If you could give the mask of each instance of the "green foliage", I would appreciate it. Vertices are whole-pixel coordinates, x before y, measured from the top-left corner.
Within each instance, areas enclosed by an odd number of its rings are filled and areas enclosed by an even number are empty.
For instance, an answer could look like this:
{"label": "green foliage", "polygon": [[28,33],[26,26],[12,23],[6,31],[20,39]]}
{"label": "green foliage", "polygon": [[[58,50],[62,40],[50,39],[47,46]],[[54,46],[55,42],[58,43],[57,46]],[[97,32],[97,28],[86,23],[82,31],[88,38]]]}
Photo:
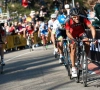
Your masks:
{"label": "green foliage", "polygon": [[28,15],[30,12],[30,10],[26,8],[24,8],[21,4],[17,3],[12,4],[11,2],[9,5],[8,3],[8,8],[10,13],[17,11],[19,15],[20,14],[24,15],[24,14]]}

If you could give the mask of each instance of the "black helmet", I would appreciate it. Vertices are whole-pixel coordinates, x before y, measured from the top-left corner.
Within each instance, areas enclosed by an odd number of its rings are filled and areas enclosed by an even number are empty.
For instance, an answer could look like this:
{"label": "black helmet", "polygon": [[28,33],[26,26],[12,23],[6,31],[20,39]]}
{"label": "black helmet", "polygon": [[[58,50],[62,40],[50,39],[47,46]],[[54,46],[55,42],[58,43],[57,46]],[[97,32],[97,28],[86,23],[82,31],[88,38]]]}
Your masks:
{"label": "black helmet", "polygon": [[78,16],[79,14],[79,10],[76,8],[72,8],[70,11],[70,15],[73,16]]}

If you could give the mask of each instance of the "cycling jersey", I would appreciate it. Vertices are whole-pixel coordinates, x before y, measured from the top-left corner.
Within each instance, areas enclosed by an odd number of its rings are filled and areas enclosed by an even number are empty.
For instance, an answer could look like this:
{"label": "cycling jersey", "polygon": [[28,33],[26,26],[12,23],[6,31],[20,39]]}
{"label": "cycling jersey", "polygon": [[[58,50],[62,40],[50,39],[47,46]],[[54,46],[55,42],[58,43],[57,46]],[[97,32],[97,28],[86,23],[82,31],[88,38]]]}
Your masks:
{"label": "cycling jersey", "polygon": [[40,34],[43,35],[48,36],[48,29],[47,25],[43,22],[40,24],[39,31],[40,29]]}
{"label": "cycling jersey", "polygon": [[53,24],[53,28],[52,33],[56,35],[56,38],[61,39],[62,38],[66,38],[66,33],[65,28],[64,30],[58,20],[55,20]]}
{"label": "cycling jersey", "polygon": [[71,19],[67,22],[65,27],[67,31],[68,29],[74,38],[79,37],[84,33],[85,33],[84,25],[82,24],[84,23],[85,24],[87,25],[91,24],[89,20],[85,18],[83,20],[83,23],[78,23],[76,23]]}
{"label": "cycling jersey", "polygon": [[48,23],[48,29],[49,27],[52,31],[53,27],[53,23],[55,23],[51,20],[49,20]]}
{"label": "cycling jersey", "polygon": [[27,32],[30,34],[34,33],[33,32],[33,28],[30,26],[26,26]]}

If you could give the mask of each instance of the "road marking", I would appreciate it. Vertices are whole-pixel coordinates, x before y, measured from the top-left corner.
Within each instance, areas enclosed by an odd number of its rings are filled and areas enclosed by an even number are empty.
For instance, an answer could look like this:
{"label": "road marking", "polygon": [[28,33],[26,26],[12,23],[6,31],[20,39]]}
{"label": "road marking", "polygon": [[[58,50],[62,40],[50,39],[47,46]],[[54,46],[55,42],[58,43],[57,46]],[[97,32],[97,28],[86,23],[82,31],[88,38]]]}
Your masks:
{"label": "road marking", "polygon": [[23,56],[32,52],[28,52],[23,54],[22,54],[9,59],[8,59],[4,61],[6,62],[10,61],[18,57]]}

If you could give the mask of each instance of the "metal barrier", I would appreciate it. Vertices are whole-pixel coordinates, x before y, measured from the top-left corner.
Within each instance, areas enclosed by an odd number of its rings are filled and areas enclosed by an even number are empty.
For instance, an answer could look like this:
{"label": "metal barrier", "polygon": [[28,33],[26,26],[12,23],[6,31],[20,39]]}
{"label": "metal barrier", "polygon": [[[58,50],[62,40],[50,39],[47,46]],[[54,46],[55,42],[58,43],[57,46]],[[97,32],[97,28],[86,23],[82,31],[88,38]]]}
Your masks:
{"label": "metal barrier", "polygon": [[[91,59],[91,60],[100,64],[100,29],[96,29],[96,38],[98,42],[98,44],[97,45],[93,45],[91,42],[90,46],[90,52],[89,56]],[[86,29],[87,34],[90,39],[92,39],[91,31],[88,29]]]}

